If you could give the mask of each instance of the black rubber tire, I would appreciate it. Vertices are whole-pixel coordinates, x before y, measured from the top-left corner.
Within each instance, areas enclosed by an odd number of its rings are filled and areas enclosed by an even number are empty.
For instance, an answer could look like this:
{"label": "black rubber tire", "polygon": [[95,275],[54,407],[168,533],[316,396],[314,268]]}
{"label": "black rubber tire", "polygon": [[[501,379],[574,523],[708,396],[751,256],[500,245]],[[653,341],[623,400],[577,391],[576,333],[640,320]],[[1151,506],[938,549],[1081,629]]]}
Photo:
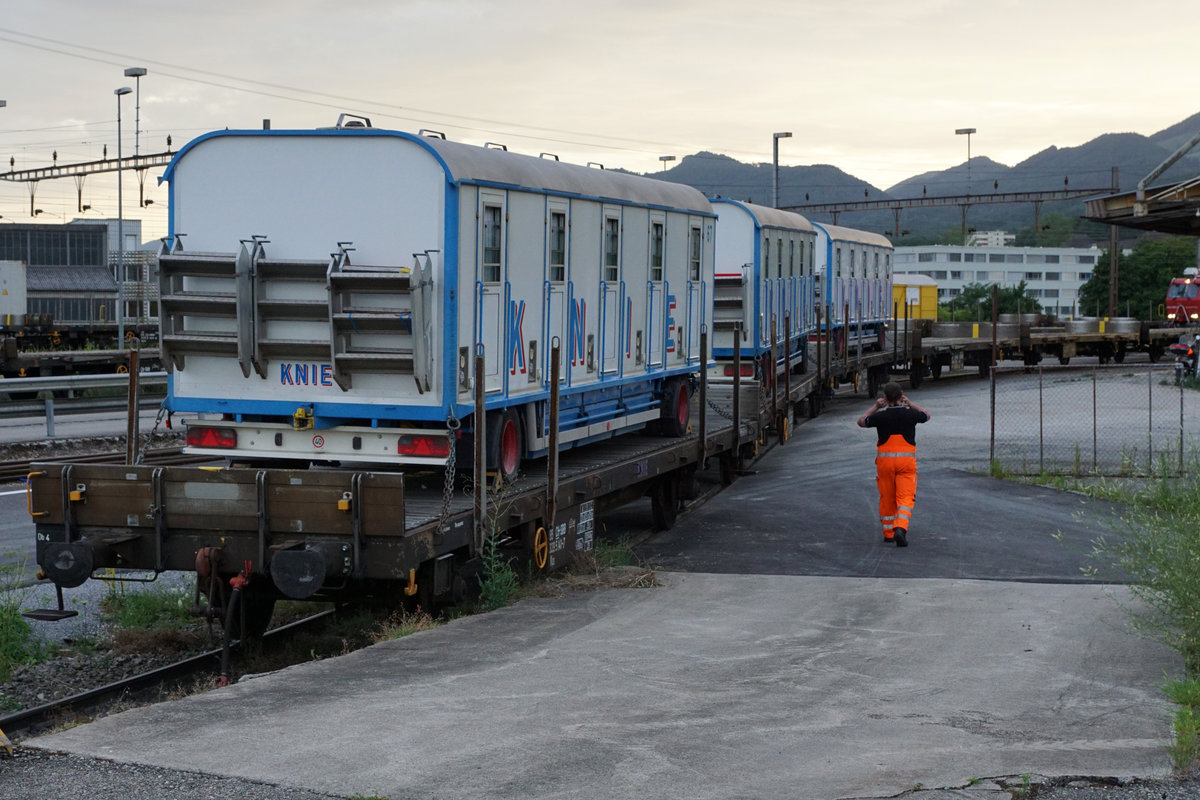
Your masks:
{"label": "black rubber tire", "polygon": [[487,421],[487,448],[486,461],[488,470],[500,473],[503,479],[511,479],[519,472],[524,453],[522,444],[521,425],[516,410],[510,408],[502,411],[489,413]]}
{"label": "black rubber tire", "polygon": [[662,435],[673,438],[678,438],[686,435],[690,421],[690,398],[687,381],[681,380],[672,380],[667,383],[662,402],[659,429]]}

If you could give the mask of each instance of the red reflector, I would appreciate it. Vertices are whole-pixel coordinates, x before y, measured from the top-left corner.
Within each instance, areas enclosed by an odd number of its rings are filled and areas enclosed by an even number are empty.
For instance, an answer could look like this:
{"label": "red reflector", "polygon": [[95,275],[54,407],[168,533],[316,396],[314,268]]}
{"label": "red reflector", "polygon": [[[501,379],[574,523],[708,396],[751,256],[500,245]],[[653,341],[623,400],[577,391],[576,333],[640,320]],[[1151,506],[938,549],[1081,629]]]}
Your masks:
{"label": "red reflector", "polygon": [[235,430],[224,428],[194,427],[188,426],[185,443],[189,446],[212,448],[234,448],[237,444],[237,434]]}
{"label": "red reflector", "polygon": [[431,457],[444,458],[449,455],[450,442],[445,436],[416,435],[403,435],[398,438],[397,451],[399,455],[414,457]]}
{"label": "red reflector", "polygon": [[[741,363],[739,367],[741,377],[752,377],[754,373],[753,368],[753,364],[745,363]],[[734,374],[734,369],[732,364],[726,364],[724,368],[724,377],[732,377]]]}

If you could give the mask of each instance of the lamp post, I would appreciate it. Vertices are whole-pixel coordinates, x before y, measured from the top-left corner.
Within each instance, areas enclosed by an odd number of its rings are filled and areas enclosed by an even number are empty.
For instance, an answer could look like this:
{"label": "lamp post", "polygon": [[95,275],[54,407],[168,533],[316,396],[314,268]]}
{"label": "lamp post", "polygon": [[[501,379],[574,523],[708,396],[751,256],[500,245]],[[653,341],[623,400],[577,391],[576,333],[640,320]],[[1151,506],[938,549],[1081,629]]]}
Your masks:
{"label": "lamp post", "polygon": [[124,69],[124,76],[129,77],[134,77],[136,90],[135,97],[135,158],[139,153],[140,123],[140,77],[147,74],[147,69],[142,67],[132,67]]}
{"label": "lamp post", "polygon": [[124,349],[124,295],[125,269],[123,227],[123,174],[121,132],[121,97],[134,91],[129,87],[121,87],[113,91],[117,100],[117,129],[118,191],[118,262],[117,266],[118,298],[117,316],[118,322],[118,349]]}
{"label": "lamp post", "polygon": [[672,162],[676,160],[676,156],[672,155],[665,155],[657,157],[662,164],[662,171],[666,171],[668,162]]}
{"label": "lamp post", "polygon": [[962,128],[954,130],[956,135],[966,135],[967,139],[967,195],[971,194],[971,158],[970,139],[971,135],[977,132],[977,128]]}
{"label": "lamp post", "polygon": [[777,132],[773,134],[773,172],[772,195],[772,207],[778,207],[779,161],[778,154],[779,144],[778,146],[779,139],[792,137],[792,132]]}
{"label": "lamp post", "polygon": [[969,201],[969,197],[971,193],[971,169],[970,138],[972,134],[976,133],[976,128],[962,128],[954,130],[956,135],[966,135],[967,139],[967,191],[966,193],[968,200],[963,202],[960,207],[961,211],[961,232],[963,245],[966,246],[967,242],[967,225],[966,220]]}

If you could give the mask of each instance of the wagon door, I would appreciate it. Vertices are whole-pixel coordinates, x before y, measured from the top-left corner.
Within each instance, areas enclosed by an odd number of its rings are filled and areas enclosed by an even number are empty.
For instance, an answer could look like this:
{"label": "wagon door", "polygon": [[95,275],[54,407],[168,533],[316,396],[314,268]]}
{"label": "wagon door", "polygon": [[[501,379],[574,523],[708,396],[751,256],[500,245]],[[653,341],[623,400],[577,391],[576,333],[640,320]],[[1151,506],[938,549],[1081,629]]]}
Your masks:
{"label": "wagon door", "polygon": [[708,223],[707,228],[703,219],[695,217],[690,223],[686,321],[687,331],[681,331],[679,336],[682,355],[688,362],[696,362],[700,357],[700,334],[702,326],[707,322],[706,310],[708,301],[708,285],[704,279],[706,258],[711,257],[711,248],[712,224]]}
{"label": "wagon door", "polygon": [[646,284],[644,342],[639,341],[635,342],[635,349],[645,353],[645,362],[648,367],[662,367],[665,337],[663,333],[666,316],[665,300],[666,296],[665,282],[665,252],[666,220],[664,214],[652,214],[650,219],[649,268]]}
{"label": "wagon door", "polygon": [[545,295],[547,328],[545,337],[544,382],[547,387],[550,381],[552,346],[556,337],[559,344],[559,370],[560,382],[565,382],[568,374],[566,367],[567,343],[568,269],[570,207],[568,203],[555,201],[549,204],[547,226],[547,273],[545,285]]}
{"label": "wagon door", "polygon": [[601,366],[603,374],[616,373],[619,367],[621,350],[622,309],[621,274],[621,219],[619,209],[606,207],[604,215],[602,270],[600,288],[600,326]]}
{"label": "wagon door", "polygon": [[505,238],[504,233],[505,195],[481,192],[479,215],[480,232],[476,286],[477,308],[477,343],[482,343],[485,349],[484,372],[485,392],[496,392],[504,389],[501,365],[503,361],[505,337],[503,310],[505,306]]}

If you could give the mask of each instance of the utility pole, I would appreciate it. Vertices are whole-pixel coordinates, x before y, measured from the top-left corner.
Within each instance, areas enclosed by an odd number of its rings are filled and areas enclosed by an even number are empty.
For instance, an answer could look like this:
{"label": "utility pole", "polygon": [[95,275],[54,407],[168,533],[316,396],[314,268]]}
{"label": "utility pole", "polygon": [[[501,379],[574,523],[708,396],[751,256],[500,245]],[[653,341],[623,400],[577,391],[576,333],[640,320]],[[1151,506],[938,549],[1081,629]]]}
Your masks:
{"label": "utility pole", "polygon": [[[1109,319],[1117,317],[1118,282],[1119,246],[1118,226],[1111,224],[1110,229],[1109,258],[1109,270],[1110,274],[1109,289],[1108,314]],[[1119,169],[1115,165],[1112,169],[1112,193],[1116,195],[1119,191]]]}

